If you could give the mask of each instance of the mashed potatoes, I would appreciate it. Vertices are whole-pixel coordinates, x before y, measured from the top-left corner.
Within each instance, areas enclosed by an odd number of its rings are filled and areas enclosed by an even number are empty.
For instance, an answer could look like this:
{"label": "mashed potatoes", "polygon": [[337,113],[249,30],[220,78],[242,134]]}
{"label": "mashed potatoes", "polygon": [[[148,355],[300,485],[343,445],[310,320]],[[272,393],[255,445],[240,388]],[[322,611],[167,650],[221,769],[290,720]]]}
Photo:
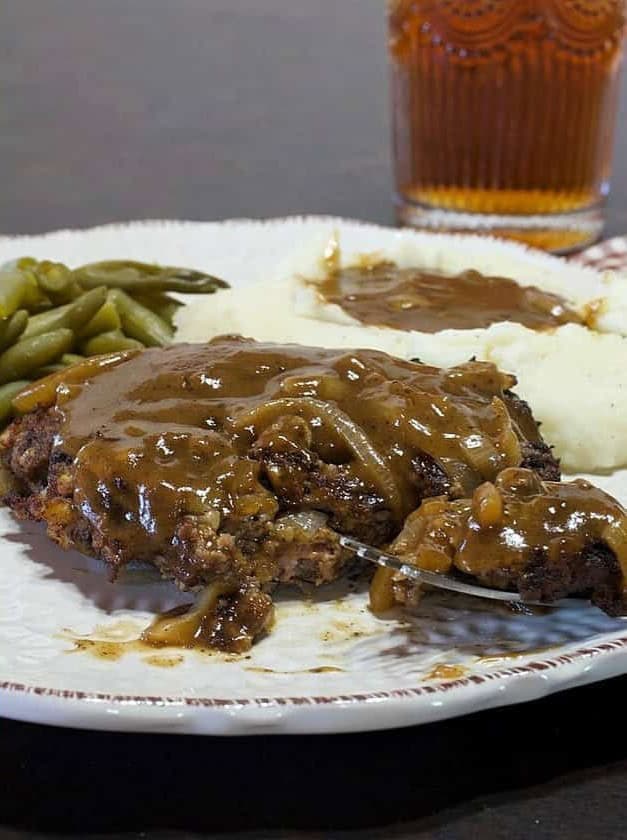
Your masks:
{"label": "mashed potatoes", "polygon": [[543,437],[554,445],[566,471],[610,471],[627,463],[627,340],[619,336],[596,333],[576,325],[567,325],[551,333],[538,333],[513,325],[500,325],[489,330],[487,358],[504,370],[513,371],[518,379],[517,392],[529,402],[537,419],[541,421]]}
{"label": "mashed potatoes", "polygon": [[531,285],[560,295],[579,311],[600,300],[596,332],[571,324],[547,332],[537,332],[513,323],[496,324],[486,329],[446,330],[431,334],[360,325],[337,306],[327,304],[307,281],[324,276],[324,253],[333,232],[326,229],[311,237],[278,263],[274,276],[244,289],[232,289],[210,297],[201,309],[196,302],[180,311],[178,318],[179,338],[198,342],[224,332],[240,333],[261,340],[273,340],[325,346],[376,348],[404,358],[418,358],[427,363],[448,366],[476,357],[489,360],[518,376],[517,392],[531,403],[535,416],[541,421],[544,438],[555,447],[566,471],[594,473],[627,465],[627,338],[627,285],[617,277],[606,276],[512,244],[472,238],[459,238],[385,230],[362,237],[356,225],[342,236],[342,263],[349,265],[367,253],[405,267],[418,266],[453,274],[472,267],[483,273],[512,277],[522,285]]}

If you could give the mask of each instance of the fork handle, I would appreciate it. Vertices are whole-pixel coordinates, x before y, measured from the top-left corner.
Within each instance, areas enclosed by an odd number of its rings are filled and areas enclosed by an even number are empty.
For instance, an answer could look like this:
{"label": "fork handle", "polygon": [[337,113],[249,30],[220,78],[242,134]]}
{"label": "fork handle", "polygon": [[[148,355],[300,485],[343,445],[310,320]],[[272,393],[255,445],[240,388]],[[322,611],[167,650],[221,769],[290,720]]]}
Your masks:
{"label": "fork handle", "polygon": [[529,605],[554,607],[563,605],[564,601],[560,601],[551,603],[523,601],[519,593],[515,593],[483,587],[463,582],[443,573],[434,573],[404,562],[395,556],[368,545],[348,536],[338,535],[340,544],[351,551],[357,556],[380,566],[393,569],[405,577],[421,582],[440,589],[459,592],[465,594],[486,599],[514,603],[524,603]]}

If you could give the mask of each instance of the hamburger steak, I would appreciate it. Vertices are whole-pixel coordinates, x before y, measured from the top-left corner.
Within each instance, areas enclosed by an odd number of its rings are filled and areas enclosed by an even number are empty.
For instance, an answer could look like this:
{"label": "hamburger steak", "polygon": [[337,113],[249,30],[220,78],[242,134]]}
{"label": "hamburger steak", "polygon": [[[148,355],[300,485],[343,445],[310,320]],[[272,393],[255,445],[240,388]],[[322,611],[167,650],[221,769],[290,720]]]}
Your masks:
{"label": "hamburger steak", "polygon": [[[355,562],[337,542],[337,531],[377,546],[390,545],[401,532],[406,519],[427,498],[438,497],[449,502],[465,499],[508,468],[529,468],[538,479],[559,481],[559,467],[540,435],[529,408],[509,390],[516,382],[489,363],[471,362],[446,370],[400,360],[373,350],[346,351],[259,343],[228,335],[203,345],[183,344],[128,353],[96,365],[91,360],[32,388],[16,405],[33,409],[14,421],[0,437],[1,457],[11,485],[5,501],[19,517],[45,521],[51,540],[104,560],[114,576],[129,561],[148,562],[184,589],[208,588],[210,595],[192,635],[195,641],[229,650],[244,650],[271,625],[272,613],[271,589],[277,584],[319,585],[338,578]],[[507,575],[506,584],[517,584],[516,575]]]}

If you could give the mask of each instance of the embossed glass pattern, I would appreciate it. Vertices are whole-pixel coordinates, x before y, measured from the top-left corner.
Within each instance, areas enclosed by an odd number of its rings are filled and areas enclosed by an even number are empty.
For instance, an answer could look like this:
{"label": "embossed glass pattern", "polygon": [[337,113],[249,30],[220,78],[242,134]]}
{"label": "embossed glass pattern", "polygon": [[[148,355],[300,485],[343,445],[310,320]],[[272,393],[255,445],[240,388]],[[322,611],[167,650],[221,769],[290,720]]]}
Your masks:
{"label": "embossed glass pattern", "polygon": [[465,229],[485,228],[556,250],[568,250],[594,238],[600,231],[602,202],[608,190],[619,77],[625,21],[625,0],[393,0],[389,7],[394,140],[399,220],[420,226]]}

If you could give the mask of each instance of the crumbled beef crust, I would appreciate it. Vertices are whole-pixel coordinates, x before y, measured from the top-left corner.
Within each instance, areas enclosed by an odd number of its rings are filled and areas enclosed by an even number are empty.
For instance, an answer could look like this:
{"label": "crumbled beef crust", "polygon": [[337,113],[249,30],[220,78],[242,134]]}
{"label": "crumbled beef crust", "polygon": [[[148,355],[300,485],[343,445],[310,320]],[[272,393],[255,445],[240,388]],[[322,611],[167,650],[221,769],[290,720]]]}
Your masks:
{"label": "crumbled beef crust", "polygon": [[273,606],[271,597],[257,588],[254,584],[249,583],[237,589],[234,593],[222,596],[218,600],[214,610],[204,618],[208,631],[202,635],[209,647],[234,653],[244,653],[250,649],[253,642],[269,630],[273,619]]}
{"label": "crumbled beef crust", "polygon": [[427,498],[444,495],[449,495],[451,488],[451,482],[442,466],[431,456],[428,453],[422,452],[412,458],[413,478],[414,484],[418,492],[419,498],[421,501]]}
{"label": "crumbled beef crust", "polygon": [[551,559],[544,553],[538,551],[532,562],[521,575],[518,585],[520,593],[525,600],[551,601],[566,597],[572,594],[587,595],[592,602],[610,615],[618,616],[625,613],[625,599],[621,596],[622,588],[622,574],[617,558],[607,546],[600,544],[587,547],[574,557]]}
{"label": "crumbled beef crust", "polygon": [[540,424],[536,420],[528,403],[510,389],[503,391],[503,398],[510,414],[516,422],[520,430],[526,439],[533,442],[541,442]]}
{"label": "crumbled beef crust", "polygon": [[524,437],[521,443],[522,457],[521,467],[534,470],[544,481],[560,481],[561,473],[559,460],[555,458],[551,448],[543,440],[540,433],[540,424],[535,420],[529,404],[509,389],[504,394],[505,401],[512,416],[516,421]]}
{"label": "crumbled beef crust", "polygon": [[575,595],[588,597],[592,602],[610,615],[625,615],[627,604],[622,594],[622,575],[616,556],[607,546],[600,544],[587,546],[576,555],[550,557],[546,551],[536,551],[532,560],[524,570],[493,569],[480,576],[479,580],[486,586],[507,590],[517,590],[525,601],[536,602],[550,602]]}
{"label": "crumbled beef crust", "polygon": [[521,445],[522,457],[521,467],[533,470],[545,481],[557,482],[561,480],[561,471],[559,462],[553,454],[551,448],[545,443],[541,441],[537,442],[523,441]]}
{"label": "crumbled beef crust", "polygon": [[59,415],[52,409],[41,409],[25,416],[9,425],[0,437],[0,445],[4,451],[5,462],[11,473],[18,483],[17,489],[23,493],[36,493],[45,489],[48,484],[50,470],[53,465],[50,458],[54,436],[58,428],[60,420]]}
{"label": "crumbled beef crust", "polygon": [[383,500],[339,465],[325,463],[311,451],[279,452],[269,448],[255,448],[252,454],[263,464],[263,471],[284,510],[312,509],[328,513],[330,527],[341,532],[349,533],[365,542],[380,546],[392,537],[395,526],[390,513],[385,507]]}

